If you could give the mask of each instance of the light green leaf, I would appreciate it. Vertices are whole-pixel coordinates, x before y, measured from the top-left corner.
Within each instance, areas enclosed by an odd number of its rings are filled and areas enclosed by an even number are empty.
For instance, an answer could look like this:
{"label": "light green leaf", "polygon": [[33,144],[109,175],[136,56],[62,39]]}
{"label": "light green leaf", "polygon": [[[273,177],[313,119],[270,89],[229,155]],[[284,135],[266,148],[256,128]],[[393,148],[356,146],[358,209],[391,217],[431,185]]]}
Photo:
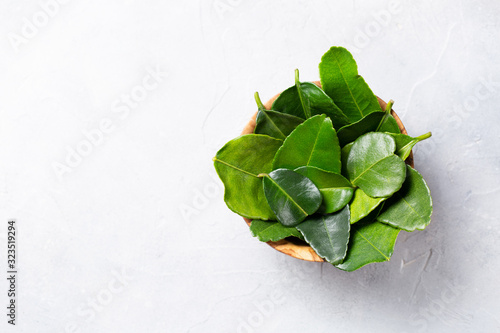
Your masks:
{"label": "light green leaf", "polygon": [[347,247],[349,240],[350,223],[349,222],[349,206],[345,206],[343,209],[335,213],[327,215],[309,217],[307,220],[297,226],[297,228],[303,235],[305,239],[320,257],[335,265],[341,263],[346,255]]}
{"label": "light green leaf", "polygon": [[388,115],[388,117],[378,130],[378,132],[382,132],[393,133],[397,134],[401,133],[401,131],[395,119],[392,115]]}
{"label": "light green leaf", "polygon": [[350,223],[355,223],[359,221],[365,217],[382,203],[382,202],[388,198],[373,198],[365,194],[362,190],[358,188],[355,192],[353,200],[350,206],[351,210]]}
{"label": "light green leaf", "polygon": [[329,51],[324,54],[319,65],[320,76],[323,89],[328,96],[330,96],[335,103],[343,112],[351,122],[358,121],[371,112],[382,111],[376,97],[364,80],[358,73],[357,65],[351,54],[345,48],[339,47],[332,47]]}
{"label": "light green leaf", "polygon": [[389,134],[373,132],[370,132],[358,138],[354,143],[349,154],[347,164],[347,172],[351,183],[359,187],[368,195],[372,197],[388,197],[400,189],[405,177],[406,171],[404,161],[394,154],[396,147],[394,140]]}
{"label": "light green leaf", "polygon": [[335,131],[332,126],[331,120],[324,115],[317,115],[308,119],[302,124],[297,126],[293,132],[286,138],[282,146],[278,151],[273,161],[273,169],[284,168],[292,170],[302,166],[314,166],[324,170],[339,173],[341,169],[340,152],[340,148]]}
{"label": "light green leaf", "polygon": [[276,216],[278,221],[285,226],[290,227],[295,226],[304,220],[307,216],[312,214],[317,211],[322,201],[321,193],[311,180],[304,176],[291,170],[285,169],[277,169],[268,174],[261,174],[265,196],[269,205]]}
{"label": "light green leaf", "polygon": [[325,114],[331,118],[334,128],[339,128],[349,123],[349,119],[345,115],[335,104],[329,96],[320,88],[313,83],[309,82],[299,82],[298,71],[296,69],[296,76],[295,85],[282,92],[274,102],[271,108],[274,110],[289,114],[305,119],[307,119],[315,115]]}
{"label": "light green leaf", "polygon": [[275,220],[276,217],[267,203],[262,186],[262,179],[257,176],[262,173],[267,173],[271,171],[271,164],[274,156],[283,141],[264,135],[251,134],[244,135],[230,141],[219,150],[214,158],[214,166],[225,187],[224,199],[227,205],[231,210],[240,215],[252,219]]}
{"label": "light green leaf", "polygon": [[275,242],[291,236],[299,238],[304,239],[301,233],[294,227],[284,227],[281,223],[274,221],[251,220],[250,230],[253,236],[258,238],[260,241],[265,242],[271,241]]}
{"label": "light green leaf", "polygon": [[349,271],[353,271],[362,267],[370,263],[388,261],[392,255],[397,237],[400,230],[382,223],[369,221],[367,222],[360,222],[352,225],[349,243],[349,247],[344,261],[336,267],[342,270]]}
{"label": "light green leaf", "polygon": [[315,167],[307,166],[295,169],[295,172],[299,173],[307,177],[317,186],[321,193],[323,198],[322,203],[317,213],[328,214],[338,211],[347,205],[353,196],[354,189],[351,183],[346,179],[342,175],[322,170]]}
{"label": "light green leaf", "polygon": [[432,201],[429,188],[421,175],[415,170],[407,165],[406,179],[400,191],[397,192],[385,203],[384,208],[377,219],[380,222],[386,223],[390,225],[410,232],[417,229],[422,230],[430,223],[432,211]]}
{"label": "light green leaf", "polygon": [[402,134],[396,134],[388,133],[395,139],[396,145],[396,149],[395,154],[399,156],[401,159],[406,160],[410,154],[413,147],[419,142],[431,137],[431,133],[430,132],[415,138]]}

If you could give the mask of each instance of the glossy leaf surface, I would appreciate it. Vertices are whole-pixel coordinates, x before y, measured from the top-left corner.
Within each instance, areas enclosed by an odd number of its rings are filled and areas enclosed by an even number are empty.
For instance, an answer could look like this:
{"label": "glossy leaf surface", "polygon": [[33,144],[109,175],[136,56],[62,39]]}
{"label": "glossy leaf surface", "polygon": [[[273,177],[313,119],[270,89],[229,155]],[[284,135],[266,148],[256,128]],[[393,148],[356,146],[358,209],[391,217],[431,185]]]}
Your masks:
{"label": "glossy leaf surface", "polygon": [[324,170],[339,173],[341,169],[340,152],[340,148],[335,130],[333,129],[331,119],[323,115],[318,115],[310,118],[296,128],[285,140],[282,147],[277,152],[273,162],[273,169],[284,168],[292,170],[302,166],[314,166]]}
{"label": "glossy leaf surface", "polygon": [[351,142],[343,147],[341,150],[341,160],[342,168],[341,173],[344,177],[348,177],[347,170],[347,162],[349,154],[353,144],[353,142]]}
{"label": "glossy leaf surface", "polygon": [[262,186],[262,179],[258,177],[259,174],[270,172],[273,158],[278,149],[284,142],[265,135],[249,134],[251,135],[244,135],[230,141],[218,151],[214,160],[214,165],[216,170],[224,185],[225,190],[224,195],[224,199],[227,205],[231,210],[240,215],[252,219],[275,220],[276,218],[273,212],[267,203]]}
{"label": "glossy leaf surface", "polygon": [[358,73],[357,65],[351,54],[345,48],[339,47],[333,47],[323,55],[319,66],[320,76],[323,89],[327,95],[331,97],[351,122],[358,121],[371,112],[382,111],[377,99],[365,81]]}
{"label": "glossy leaf surface", "polygon": [[396,149],[395,154],[399,156],[401,159],[406,160],[410,154],[412,149],[417,143],[430,137],[431,133],[430,132],[415,138],[402,134],[394,134],[388,133],[395,139],[396,145]]}
{"label": "glossy leaf surface", "polygon": [[358,188],[354,193],[354,197],[350,205],[351,209],[350,223],[355,223],[359,221],[365,217],[382,203],[387,198],[373,198],[365,194],[362,190]]}
{"label": "glossy leaf surface", "polygon": [[289,114],[305,119],[307,119],[315,115],[325,114],[331,118],[334,128],[339,128],[349,123],[349,120],[346,116],[337,106],[329,96],[320,88],[313,83],[309,82],[300,82],[298,76],[298,70],[296,70],[296,80],[295,85],[283,91],[273,103],[272,108],[274,110]]}
{"label": "glossy leaf surface", "polygon": [[318,213],[329,214],[338,211],[347,205],[353,196],[354,189],[351,183],[345,178],[342,175],[322,170],[315,167],[309,167],[300,167],[294,171],[307,177],[317,186],[321,193],[323,200],[318,212]]}
{"label": "glossy leaf surface", "polygon": [[388,261],[392,255],[397,237],[400,230],[382,223],[369,221],[353,224],[351,227],[349,246],[346,256],[343,262],[335,267],[347,271],[353,271],[362,267],[370,263]]}
{"label": "glossy leaf surface", "polygon": [[406,170],[403,160],[394,154],[396,147],[394,140],[389,134],[372,132],[359,137],[354,143],[349,154],[347,164],[347,172],[351,183],[359,187],[368,195],[372,197],[388,197],[400,189],[405,178]]}
{"label": "glossy leaf surface", "polygon": [[407,170],[406,179],[400,191],[396,193],[385,203],[384,208],[376,220],[407,231],[413,231],[417,229],[422,230],[430,223],[432,211],[432,201],[429,188],[421,175],[415,170],[408,165]]}
{"label": "glossy leaf surface", "polygon": [[321,193],[311,180],[304,176],[291,170],[285,169],[277,169],[267,175],[263,173],[263,185],[265,196],[269,205],[276,216],[278,221],[285,226],[290,227],[297,225],[310,215],[317,211],[322,201]]}
{"label": "glossy leaf surface", "polygon": [[266,110],[259,110],[256,119],[256,124],[254,132],[256,134],[264,134],[278,139],[283,140],[300,124],[305,120],[294,116],[274,111]]}
{"label": "glossy leaf surface", "polygon": [[274,221],[251,220],[250,230],[253,236],[264,242],[273,241],[278,241],[283,239],[287,237],[293,236],[298,238],[303,239],[302,234],[294,227],[284,227],[281,223]]}
{"label": "glossy leaf surface", "polygon": [[335,265],[341,263],[346,255],[349,238],[350,229],[349,216],[349,205],[335,213],[326,215],[314,216],[310,217],[305,221],[296,227],[303,235],[305,239],[320,257]]}

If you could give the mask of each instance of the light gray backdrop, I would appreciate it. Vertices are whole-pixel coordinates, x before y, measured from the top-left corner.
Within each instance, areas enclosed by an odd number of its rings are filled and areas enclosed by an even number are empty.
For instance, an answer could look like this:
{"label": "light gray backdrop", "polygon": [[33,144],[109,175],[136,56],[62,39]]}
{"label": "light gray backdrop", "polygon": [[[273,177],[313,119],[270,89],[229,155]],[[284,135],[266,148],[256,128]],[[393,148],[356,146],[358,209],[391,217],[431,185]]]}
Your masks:
{"label": "light gray backdrop", "polygon": [[[499,290],[500,112],[499,21],[500,7],[497,1],[271,1],[220,0],[198,1],[103,1],[55,0],[23,1],[5,0],[0,3],[0,304],[1,332],[499,332]],[[433,137],[415,148],[415,165],[429,183],[434,199],[433,221],[426,230],[400,234],[391,262],[371,265],[350,274],[328,265],[301,261],[280,254],[251,236],[243,220],[224,206],[222,185],[215,175],[211,159],[224,142],[237,136],[256,108],[252,96],[258,90],[264,101],[293,83],[293,70],[299,67],[302,80],[317,80],[320,57],[333,45],[345,46],[354,54],[361,74],[380,98],[395,100],[395,108],[412,136],[432,131]],[[17,327],[7,324],[6,240],[8,219],[16,219],[18,231]]]}

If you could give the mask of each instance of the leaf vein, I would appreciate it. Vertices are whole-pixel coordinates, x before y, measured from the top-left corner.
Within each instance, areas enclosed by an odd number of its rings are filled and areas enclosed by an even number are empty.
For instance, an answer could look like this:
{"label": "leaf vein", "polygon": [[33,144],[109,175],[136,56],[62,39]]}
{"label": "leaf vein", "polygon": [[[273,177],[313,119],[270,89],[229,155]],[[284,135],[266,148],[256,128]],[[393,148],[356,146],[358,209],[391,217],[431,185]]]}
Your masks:
{"label": "leaf vein", "polygon": [[364,239],[376,250],[388,261],[390,260],[385,254],[374,245],[362,234],[358,231],[355,231]]}

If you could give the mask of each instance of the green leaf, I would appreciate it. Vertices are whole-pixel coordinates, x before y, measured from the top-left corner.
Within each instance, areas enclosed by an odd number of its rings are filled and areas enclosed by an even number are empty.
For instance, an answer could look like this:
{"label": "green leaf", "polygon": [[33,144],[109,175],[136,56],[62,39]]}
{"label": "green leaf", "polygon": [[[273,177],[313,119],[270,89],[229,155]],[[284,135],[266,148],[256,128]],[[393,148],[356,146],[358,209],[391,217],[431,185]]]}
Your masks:
{"label": "green leaf", "polygon": [[296,80],[295,85],[282,92],[274,102],[271,108],[274,110],[289,114],[305,119],[307,119],[315,115],[325,114],[330,117],[335,128],[339,128],[349,123],[349,119],[345,115],[337,106],[329,96],[320,88],[313,83],[309,82],[300,82],[298,76],[298,70],[296,70]]}
{"label": "green leaf", "polygon": [[305,239],[320,257],[335,265],[341,263],[346,255],[349,238],[350,225],[349,220],[349,206],[345,206],[342,210],[332,214],[319,216],[314,216],[310,217],[305,221],[297,226],[297,229],[303,234]]}
{"label": "green leaf", "polygon": [[370,132],[358,138],[354,143],[349,154],[347,162],[347,173],[352,183],[362,189],[368,195],[372,197],[388,197],[400,189],[404,181],[406,171],[404,161],[394,154],[396,147],[394,139],[389,134],[373,132]]}
{"label": "green leaf", "polygon": [[263,177],[263,189],[268,203],[280,223],[287,227],[291,227],[296,225],[303,221],[307,216],[312,214],[317,211],[322,201],[321,193],[311,180],[304,176],[291,170],[285,169],[277,169],[268,174],[262,174],[258,176]]}
{"label": "green leaf", "polygon": [[275,242],[291,236],[303,239],[302,234],[294,227],[284,227],[281,223],[274,221],[251,220],[250,230],[253,236],[258,238],[260,241],[265,242],[271,241]]}
{"label": "green leaf", "polygon": [[382,223],[369,221],[353,224],[351,230],[348,250],[345,258],[342,264],[335,266],[340,269],[347,271],[353,271],[362,267],[370,263],[388,261],[392,255],[397,237],[400,230]]}
{"label": "green leaf", "polygon": [[283,140],[300,124],[303,122],[303,119],[290,115],[274,111],[263,110],[259,110],[256,119],[256,126],[254,132],[256,134],[265,134],[278,139]]}
{"label": "green leaf", "polygon": [[295,129],[285,140],[282,147],[278,151],[273,161],[273,169],[284,168],[292,170],[302,166],[314,166],[324,170],[339,173],[341,169],[340,152],[340,148],[335,130],[333,129],[331,120],[324,115],[317,115],[308,119],[303,123],[295,128]]}
{"label": "green leaf", "polygon": [[351,122],[355,122],[361,119],[369,113],[381,110],[378,100],[364,80],[358,73],[357,65],[351,54],[345,48],[339,47],[333,47],[323,55],[319,66],[320,76],[323,89],[327,95],[331,97],[336,104],[344,113]]}
{"label": "green leaf", "polygon": [[401,131],[395,119],[392,115],[388,115],[388,117],[384,123],[382,124],[378,130],[378,132],[384,132],[397,134],[401,133]]}
{"label": "green leaf", "polygon": [[388,133],[395,139],[396,145],[396,150],[395,154],[399,156],[401,159],[406,160],[410,154],[413,147],[419,142],[431,137],[431,133],[429,132],[427,133],[415,138],[402,134],[396,134]]}
{"label": "green leaf", "polygon": [[323,198],[322,204],[318,210],[318,213],[327,214],[335,212],[341,209],[347,205],[353,196],[354,189],[351,183],[345,178],[342,175],[322,170],[315,167],[307,166],[295,169],[296,172],[307,177],[317,186],[321,193]]}
{"label": "green leaf", "polygon": [[264,135],[252,134],[244,135],[230,141],[219,150],[214,158],[214,166],[225,187],[224,199],[227,205],[231,210],[240,215],[252,219],[275,220],[276,217],[267,203],[262,186],[262,179],[258,177],[259,174],[270,172],[273,158],[279,147],[282,145],[283,141]]}
{"label": "green leaf", "polygon": [[363,218],[367,216],[385,200],[388,198],[373,198],[367,195],[359,188],[355,191],[353,200],[350,206],[351,210],[350,222],[351,224],[355,223],[359,221]]}
{"label": "green leaf", "polygon": [[353,123],[343,127],[338,130],[337,134],[341,148],[351,142],[355,141],[357,138],[366,133],[375,131],[384,117],[386,112],[380,112],[371,113],[359,120]]}
{"label": "green leaf", "polygon": [[429,188],[421,175],[415,170],[407,165],[406,179],[400,191],[396,193],[385,203],[384,208],[381,213],[377,218],[378,222],[382,222],[407,231],[413,231],[416,229],[422,230],[431,222],[432,206],[432,201]]}
{"label": "green leaf", "polygon": [[353,142],[351,142],[343,147],[341,150],[341,158],[342,168],[341,173],[344,177],[348,177],[347,170],[347,162],[349,154],[353,144]]}

